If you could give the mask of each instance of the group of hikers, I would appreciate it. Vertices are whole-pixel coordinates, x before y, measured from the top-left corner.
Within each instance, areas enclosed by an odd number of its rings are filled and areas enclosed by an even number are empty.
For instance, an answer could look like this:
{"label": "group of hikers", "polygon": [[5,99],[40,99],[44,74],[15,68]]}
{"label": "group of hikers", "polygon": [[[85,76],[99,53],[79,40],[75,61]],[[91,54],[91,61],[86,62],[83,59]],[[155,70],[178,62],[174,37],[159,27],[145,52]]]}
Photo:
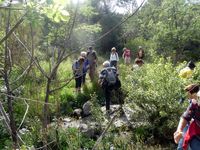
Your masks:
{"label": "group of hikers", "polygon": [[94,51],[92,47],[89,47],[87,52],[83,51],[81,53],[78,59],[73,63],[72,68],[75,80],[75,88],[77,93],[81,92],[81,86],[85,84],[85,80],[87,72],[88,72],[90,78],[92,82],[93,80],[94,82],[96,70],[97,64],[97,55],[95,49]]}
{"label": "group of hikers", "polygon": [[[74,74],[75,80],[75,89],[77,93],[81,92],[81,88],[85,83],[85,79],[87,72],[89,75],[90,79],[92,82],[94,81],[97,70],[97,63],[98,59],[96,51],[90,46],[87,51],[82,51],[80,54],[80,55],[77,60],[73,63],[72,68]],[[103,64],[103,67],[105,67],[104,63],[105,65],[106,63],[106,67],[114,67],[117,71],[118,67],[119,56],[118,54],[115,47],[114,46],[111,50],[110,57],[109,61],[107,61],[106,60]],[[136,68],[142,66],[144,63],[143,59],[144,57],[144,51],[140,45],[139,47],[136,60],[135,61],[135,65],[134,63],[133,68]],[[124,59],[124,63],[127,65],[130,65],[131,63],[131,50],[127,48],[124,48],[123,51],[122,58]],[[108,62],[109,62],[109,64],[108,66]]]}
{"label": "group of hikers", "polygon": [[[181,116],[177,129],[174,134],[174,140],[178,145],[177,150],[200,150],[200,104],[199,100],[200,94],[200,88],[198,84],[191,84],[185,87],[185,92],[186,90],[189,100],[189,105],[185,112]],[[110,111],[110,105],[111,91],[120,89],[121,85],[118,72],[118,68],[119,56],[117,52],[115,47],[112,47],[110,55],[110,60],[109,60],[103,62],[103,69],[100,71],[98,83],[102,88],[104,92],[106,103],[105,101],[106,107],[106,111],[109,115]],[[91,47],[89,47],[87,52],[83,51],[78,59],[72,66],[74,72],[76,92],[80,92],[82,84],[85,84],[85,78],[87,71],[91,81],[94,81],[97,65],[97,60],[98,60],[96,51]],[[191,77],[194,70],[196,66],[191,60],[184,69],[180,70],[179,76],[185,80]],[[134,62],[133,69],[140,67],[144,64],[143,57],[144,59],[144,51],[140,45],[138,51],[137,56]],[[122,56],[125,64],[130,65],[131,63],[131,50],[124,47]]]}
{"label": "group of hikers", "polygon": [[[118,73],[119,67],[118,69],[119,56],[115,47],[112,47],[110,55],[110,59],[106,61],[103,62],[103,68],[100,72],[99,74],[99,78],[98,82],[104,92],[106,103],[106,111],[109,112],[110,110],[110,104],[111,92],[114,90],[118,92],[121,86],[121,83],[119,78],[118,77]],[[77,93],[81,92],[81,88],[85,83],[85,79],[87,72],[88,72],[90,79],[93,82],[95,80],[95,76],[97,71],[97,60],[98,60],[96,51],[91,47],[89,47],[87,51],[88,52],[82,51],[80,54],[79,58],[73,63],[72,68],[74,74],[75,82],[75,89]],[[144,59],[144,51],[140,45],[139,47],[133,68],[138,68],[144,64],[143,57]],[[124,48],[123,50],[122,59],[123,57],[125,65],[130,65],[131,63],[131,50],[127,48]]]}

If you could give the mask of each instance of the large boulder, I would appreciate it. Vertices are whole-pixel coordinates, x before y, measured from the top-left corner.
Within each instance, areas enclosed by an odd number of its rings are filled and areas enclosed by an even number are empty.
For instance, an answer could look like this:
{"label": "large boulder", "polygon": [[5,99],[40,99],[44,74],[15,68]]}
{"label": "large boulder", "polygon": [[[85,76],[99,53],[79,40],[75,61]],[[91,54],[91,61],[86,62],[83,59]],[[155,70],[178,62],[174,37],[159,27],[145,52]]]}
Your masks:
{"label": "large boulder", "polygon": [[91,111],[92,103],[90,101],[86,101],[88,102],[84,103],[82,110],[83,110],[83,115],[84,117],[87,116],[91,115]]}

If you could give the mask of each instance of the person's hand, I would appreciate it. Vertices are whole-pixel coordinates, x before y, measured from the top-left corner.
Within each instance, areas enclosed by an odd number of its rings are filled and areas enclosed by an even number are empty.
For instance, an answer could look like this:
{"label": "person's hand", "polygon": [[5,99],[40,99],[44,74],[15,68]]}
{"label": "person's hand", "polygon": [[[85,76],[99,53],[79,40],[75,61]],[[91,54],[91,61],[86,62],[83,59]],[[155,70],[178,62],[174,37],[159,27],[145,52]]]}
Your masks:
{"label": "person's hand", "polygon": [[183,132],[177,130],[174,134],[174,140],[177,145],[178,143],[182,137]]}

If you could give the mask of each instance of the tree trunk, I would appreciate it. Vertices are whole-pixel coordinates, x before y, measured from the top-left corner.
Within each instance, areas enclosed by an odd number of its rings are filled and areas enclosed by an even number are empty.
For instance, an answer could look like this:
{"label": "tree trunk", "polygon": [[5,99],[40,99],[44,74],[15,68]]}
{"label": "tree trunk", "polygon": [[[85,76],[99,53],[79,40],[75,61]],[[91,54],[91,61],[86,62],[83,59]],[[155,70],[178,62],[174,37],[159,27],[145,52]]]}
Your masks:
{"label": "tree trunk", "polygon": [[[15,123],[13,110],[12,101],[13,99],[11,98],[12,94],[12,90],[11,92],[9,81],[8,74],[11,66],[10,65],[9,55],[8,46],[8,42],[6,38],[5,43],[5,56],[4,73],[4,81],[7,92],[6,91],[7,97],[7,101],[9,117],[10,121],[11,135],[13,142],[13,148],[16,149],[17,147],[18,142],[17,138],[16,125]],[[9,31],[10,24],[10,20],[11,10],[9,10],[8,13],[8,17],[6,25],[6,35],[8,35]]]}
{"label": "tree trunk", "polygon": [[[43,136],[44,140],[44,145],[48,144],[47,143],[47,126],[49,122],[48,119],[49,114],[48,113],[48,106],[50,91],[51,78],[48,78],[46,87],[46,91],[45,102],[43,110],[43,130],[44,138]],[[46,147],[45,145],[44,150],[47,150],[47,146]]]}

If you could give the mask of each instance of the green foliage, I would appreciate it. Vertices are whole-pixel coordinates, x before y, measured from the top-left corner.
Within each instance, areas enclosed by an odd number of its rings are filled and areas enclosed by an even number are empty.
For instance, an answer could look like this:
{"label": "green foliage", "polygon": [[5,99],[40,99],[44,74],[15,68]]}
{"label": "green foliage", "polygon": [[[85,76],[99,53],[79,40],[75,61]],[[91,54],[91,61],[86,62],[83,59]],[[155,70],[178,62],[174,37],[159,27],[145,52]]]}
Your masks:
{"label": "green foliage", "polygon": [[128,41],[125,45],[125,47],[129,48],[132,52],[132,53],[133,58],[136,58],[138,50],[138,47],[141,46],[142,46],[145,53],[145,56],[148,56],[144,58],[144,59],[149,61],[154,60],[154,56],[156,56],[155,52],[152,50],[156,48],[156,45],[154,41],[150,39],[151,40],[146,40],[146,39],[142,37],[138,37],[133,39],[128,40]]}
{"label": "green foliage", "polygon": [[47,2],[43,1],[44,2],[39,5],[38,4],[31,1],[32,2],[28,2],[27,6],[30,8],[34,8],[35,10],[35,12],[39,12],[41,15],[45,15],[51,20],[57,23],[61,22],[62,21],[66,22],[69,21],[69,16],[70,16],[68,12],[65,8],[67,4],[67,1],[63,1],[59,0],[60,1],[56,0],[58,1],[52,1],[52,3],[51,4]]}
{"label": "green foliage", "polygon": [[3,123],[3,120],[1,120],[0,123],[0,136],[1,134],[0,143],[0,149],[5,149],[5,147],[11,145],[11,141],[9,133],[6,129]]}
{"label": "green foliage", "polygon": [[[188,60],[192,58],[196,60],[200,58],[195,54],[199,52],[200,48],[199,47],[199,42],[200,37],[197,33],[199,30],[198,26],[200,25],[199,18],[199,10],[200,5],[191,4],[189,3],[185,3],[185,0],[169,0],[165,1],[149,0],[141,9],[138,16],[134,16],[130,22],[126,24],[127,35],[131,35],[128,38],[129,41],[138,37],[144,38],[153,42],[156,46],[156,51],[160,54],[166,56],[170,56],[176,61],[185,59]],[[152,46],[147,48],[153,48]]]}
{"label": "green foliage", "polygon": [[94,92],[94,94],[91,94],[91,100],[90,100],[92,104],[91,111],[92,116],[94,120],[98,122],[100,125],[102,121],[103,123],[103,115],[101,109],[101,107],[98,102],[97,96]]}
{"label": "green foliage", "polygon": [[94,143],[94,141],[93,140],[88,138],[81,134],[79,130],[75,128],[71,128],[65,129],[61,128],[57,128],[55,132],[55,130],[51,130],[49,134],[49,140],[55,140],[55,136],[57,139],[57,144],[55,146],[51,146],[56,149],[56,148],[62,150],[68,150],[68,149],[72,150],[76,150],[82,148],[91,149]]}
{"label": "green foliage", "polygon": [[183,108],[178,104],[178,100],[182,97],[184,83],[178,76],[178,72],[169,59],[167,60],[162,58],[158,58],[151,64],[146,64],[141,68],[139,70],[135,70],[127,76],[123,85],[123,89],[124,87],[128,93],[127,102],[136,104],[140,108],[138,112],[140,114],[139,116],[135,115],[139,118],[133,118],[136,120],[145,122],[145,121],[149,122],[149,130],[153,134],[154,138],[163,139],[172,139],[172,134],[177,125],[178,119],[183,111]]}

